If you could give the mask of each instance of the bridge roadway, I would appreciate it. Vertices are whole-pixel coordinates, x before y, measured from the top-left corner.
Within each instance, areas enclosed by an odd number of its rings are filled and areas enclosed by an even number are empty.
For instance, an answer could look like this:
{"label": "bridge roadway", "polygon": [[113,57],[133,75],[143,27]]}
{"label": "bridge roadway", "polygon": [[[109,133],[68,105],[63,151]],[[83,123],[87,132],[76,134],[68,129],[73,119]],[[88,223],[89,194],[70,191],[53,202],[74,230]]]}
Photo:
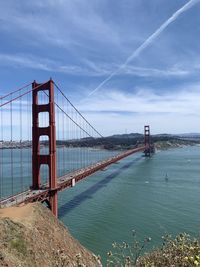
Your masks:
{"label": "bridge roadway", "polygon": [[[57,189],[55,190],[61,191],[67,188],[75,186],[76,183],[96,172],[103,169],[108,166],[128,156],[138,152],[142,152],[145,150],[145,146],[141,146],[143,147],[139,147],[132,149],[128,150],[113,157],[86,167],[69,173],[65,175],[58,178],[57,181]],[[27,203],[34,202],[38,201],[43,202],[48,199],[49,194],[51,193],[48,187],[48,184],[43,184],[39,190],[34,190],[30,189],[28,190],[7,198],[1,200],[0,203],[0,208],[14,206],[14,205],[18,205],[22,203]]]}

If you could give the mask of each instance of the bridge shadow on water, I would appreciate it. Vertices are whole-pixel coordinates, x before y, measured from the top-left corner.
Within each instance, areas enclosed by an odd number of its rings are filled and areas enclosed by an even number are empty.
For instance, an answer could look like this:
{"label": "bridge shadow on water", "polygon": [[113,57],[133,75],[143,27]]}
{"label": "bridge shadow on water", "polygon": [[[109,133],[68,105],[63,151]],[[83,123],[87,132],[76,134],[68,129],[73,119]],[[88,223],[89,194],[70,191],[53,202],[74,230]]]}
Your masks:
{"label": "bridge shadow on water", "polygon": [[104,179],[99,181],[78,195],[73,198],[73,199],[59,207],[58,212],[60,218],[64,217],[67,214],[72,210],[76,208],[77,206],[82,205],[80,204],[88,199],[91,199],[93,195],[104,187],[124,171],[140,160],[141,160],[141,157],[139,157],[132,160],[104,178]]}

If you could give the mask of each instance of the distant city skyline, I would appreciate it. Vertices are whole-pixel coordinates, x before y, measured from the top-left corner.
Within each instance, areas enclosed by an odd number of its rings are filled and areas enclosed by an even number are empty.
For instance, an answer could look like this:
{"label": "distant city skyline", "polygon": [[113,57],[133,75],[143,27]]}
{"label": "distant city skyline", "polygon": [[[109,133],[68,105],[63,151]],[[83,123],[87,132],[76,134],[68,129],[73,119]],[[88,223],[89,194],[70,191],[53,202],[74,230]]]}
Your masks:
{"label": "distant city skyline", "polygon": [[22,85],[35,80],[42,83],[52,77],[62,88],[73,103],[102,134],[106,136],[114,134],[137,132],[142,133],[145,124],[151,125],[152,134],[163,133],[169,133],[176,134],[181,133],[200,132],[200,65],[199,61],[200,55],[199,41],[200,31],[200,0],[162,0],[146,1],[136,0],[114,1],[98,0],[90,1],[72,0],[62,0],[20,1],[8,0],[0,3],[0,30],[1,38],[0,61],[0,90],[2,95]]}

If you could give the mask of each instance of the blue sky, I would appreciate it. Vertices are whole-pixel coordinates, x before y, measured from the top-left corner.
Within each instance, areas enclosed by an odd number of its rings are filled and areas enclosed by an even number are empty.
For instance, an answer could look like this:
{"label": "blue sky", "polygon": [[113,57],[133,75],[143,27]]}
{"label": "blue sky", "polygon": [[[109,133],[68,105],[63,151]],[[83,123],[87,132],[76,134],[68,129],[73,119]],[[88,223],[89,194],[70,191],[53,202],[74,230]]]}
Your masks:
{"label": "blue sky", "polygon": [[[34,80],[41,82],[45,81],[52,77],[63,89],[68,97],[98,130],[105,135],[128,132],[142,132],[144,124],[150,124],[153,133],[169,133],[200,132],[200,47],[199,43],[200,29],[200,1],[196,0],[108,0],[42,0],[34,1],[24,0],[18,1],[9,0],[0,2],[0,89],[2,94]],[[129,57],[143,44],[174,14],[181,10],[188,2],[189,6],[180,14],[141,50],[139,54],[129,60],[124,67],[119,69]],[[112,74],[112,73],[116,74],[104,84],[97,91],[93,91]]]}

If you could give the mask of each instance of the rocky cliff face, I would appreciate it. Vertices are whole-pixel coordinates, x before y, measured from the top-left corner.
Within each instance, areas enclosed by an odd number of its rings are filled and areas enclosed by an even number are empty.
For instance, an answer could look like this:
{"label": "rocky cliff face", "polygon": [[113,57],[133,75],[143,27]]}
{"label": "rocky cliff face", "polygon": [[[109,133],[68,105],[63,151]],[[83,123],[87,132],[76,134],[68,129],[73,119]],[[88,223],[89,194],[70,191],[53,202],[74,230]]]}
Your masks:
{"label": "rocky cliff face", "polygon": [[100,267],[101,265],[97,257],[86,249],[76,240],[72,237],[64,225],[57,220],[51,213],[49,210],[40,204],[28,204],[24,206],[4,209],[0,209],[0,266],[15,267],[54,267],[58,266],[79,267]]}

